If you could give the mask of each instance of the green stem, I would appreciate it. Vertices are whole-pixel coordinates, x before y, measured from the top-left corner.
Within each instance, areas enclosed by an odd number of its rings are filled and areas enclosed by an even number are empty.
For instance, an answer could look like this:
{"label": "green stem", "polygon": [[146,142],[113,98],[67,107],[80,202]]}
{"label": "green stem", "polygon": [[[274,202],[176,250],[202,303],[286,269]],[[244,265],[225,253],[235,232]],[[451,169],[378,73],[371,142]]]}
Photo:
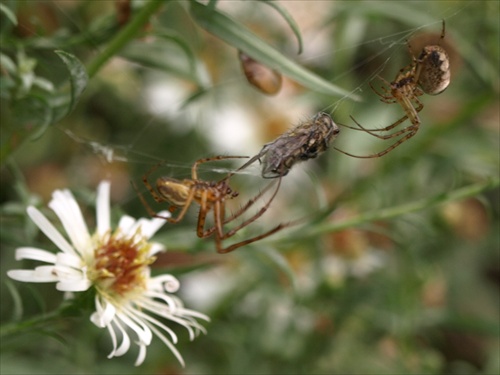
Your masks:
{"label": "green stem", "polygon": [[340,231],[351,227],[355,227],[370,222],[391,219],[399,216],[442,204],[475,196],[485,191],[500,187],[500,178],[491,178],[488,181],[463,187],[450,192],[443,193],[427,198],[393,207],[371,211],[340,222],[329,222],[321,223],[309,229],[306,228],[303,232],[297,235],[290,235],[285,238],[280,238],[273,242],[290,242],[309,238],[313,238],[323,234]]}
{"label": "green stem", "polygon": [[18,333],[23,331],[27,331],[28,329],[32,329],[36,327],[45,326],[51,320],[60,317],[64,308],[60,308],[49,313],[35,317],[31,319],[20,322],[11,323],[6,325],[3,325],[0,329],[0,338],[4,338]]}
{"label": "green stem", "polygon": [[156,0],[151,0],[142,7],[138,13],[109,43],[102,53],[99,54],[88,66],[87,72],[89,77],[93,77],[108,60],[116,54],[132,39],[136,37],[138,33],[149,20],[152,14],[153,14],[157,11],[159,7],[165,3],[164,1]]}

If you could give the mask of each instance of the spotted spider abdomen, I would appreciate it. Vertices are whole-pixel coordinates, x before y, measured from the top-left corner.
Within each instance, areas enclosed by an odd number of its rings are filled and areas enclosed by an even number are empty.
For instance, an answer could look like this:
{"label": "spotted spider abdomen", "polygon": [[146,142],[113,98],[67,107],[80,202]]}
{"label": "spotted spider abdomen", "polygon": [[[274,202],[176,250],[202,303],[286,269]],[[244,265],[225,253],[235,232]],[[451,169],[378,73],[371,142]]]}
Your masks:
{"label": "spotted spider abdomen", "polygon": [[434,45],[424,47],[418,59],[420,73],[418,77],[418,83],[424,92],[430,95],[437,95],[444,91],[450,83],[450,62],[447,52],[440,46]]}

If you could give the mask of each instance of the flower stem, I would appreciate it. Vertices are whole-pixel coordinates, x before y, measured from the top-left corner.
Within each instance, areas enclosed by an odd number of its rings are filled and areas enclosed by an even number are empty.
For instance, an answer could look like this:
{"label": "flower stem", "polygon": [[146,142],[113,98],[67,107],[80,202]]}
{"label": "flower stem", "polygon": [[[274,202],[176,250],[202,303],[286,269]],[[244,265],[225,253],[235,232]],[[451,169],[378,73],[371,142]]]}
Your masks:
{"label": "flower stem", "polygon": [[46,314],[40,315],[28,320],[8,324],[4,325],[0,328],[0,337],[2,339],[11,335],[18,334],[19,332],[31,330],[37,327],[41,327],[46,326],[49,321],[56,318],[60,317],[62,313],[60,308],[58,309]]}
{"label": "flower stem", "polygon": [[89,77],[93,77],[107,61],[121,50],[131,39],[135,38],[140,29],[147,23],[151,15],[155,13],[164,2],[156,0],[151,0],[142,7],[138,13],[109,43],[102,53],[99,54],[94,60],[89,63],[87,70]]}

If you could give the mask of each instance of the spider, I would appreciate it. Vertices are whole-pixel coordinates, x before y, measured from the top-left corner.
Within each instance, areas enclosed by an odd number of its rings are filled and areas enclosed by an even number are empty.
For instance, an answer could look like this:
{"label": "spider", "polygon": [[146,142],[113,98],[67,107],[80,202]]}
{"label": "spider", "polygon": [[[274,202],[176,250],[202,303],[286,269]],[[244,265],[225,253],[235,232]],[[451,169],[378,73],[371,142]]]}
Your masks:
{"label": "spider", "polygon": [[[364,131],[380,139],[385,140],[400,136],[404,136],[380,153],[363,156],[354,155],[335,148],[337,150],[349,156],[360,158],[368,158],[381,157],[412,137],[417,133],[421,122],[418,114],[424,107],[418,97],[424,94],[435,95],[439,94],[447,88],[450,82],[450,66],[448,54],[439,44],[425,46],[416,58],[412,51],[411,46],[407,41],[408,51],[412,57],[412,63],[399,71],[394,81],[390,83],[381,77],[377,76],[383,83],[382,92],[375,89],[370,81],[370,87],[379,96],[381,101],[385,103],[398,103],[404,110],[404,116],[387,127],[380,129],[366,129],[351,116],[352,120],[357,124],[358,128],[346,126],[351,129]],[[382,135],[373,132],[388,132],[408,119],[412,124],[391,134]],[[443,19],[440,41],[445,38],[445,23]]]}
{"label": "spider", "polygon": [[[151,216],[164,219],[171,223],[178,223],[183,219],[188,209],[194,202],[200,205],[197,224],[197,237],[206,238],[215,233],[216,252],[223,254],[230,252],[271,235],[292,224],[279,224],[267,232],[231,245],[225,248],[222,245],[222,241],[233,236],[241,229],[247,226],[264,214],[277,194],[281,183],[281,179],[277,182],[276,187],[268,201],[254,215],[224,234],[223,226],[239,217],[244,213],[262,196],[269,190],[273,183],[268,185],[254,197],[227,218],[225,216],[225,201],[236,197],[240,194],[229,187],[228,180],[234,173],[230,173],[224,178],[218,181],[208,181],[200,180],[197,175],[197,169],[200,164],[227,159],[248,158],[244,156],[216,156],[197,160],[193,165],[191,171],[191,178],[180,180],[168,177],[159,177],[156,181],[156,190],[149,182],[149,176],[160,166],[157,165],[150,169],[141,179],[157,203],[170,202],[170,212],[176,207],[182,208],[176,218],[159,215],[152,209],[134,184],[136,190],[143,204]],[[205,230],[206,217],[213,208],[214,226]]]}
{"label": "spider", "polygon": [[263,158],[262,177],[267,178],[274,178],[286,176],[291,168],[298,162],[307,160],[316,157],[327,149],[331,141],[338,135],[340,130],[328,114],[321,112],[305,122],[300,124],[286,132],[273,141],[264,145],[260,152],[237,170],[243,169],[257,160]]}

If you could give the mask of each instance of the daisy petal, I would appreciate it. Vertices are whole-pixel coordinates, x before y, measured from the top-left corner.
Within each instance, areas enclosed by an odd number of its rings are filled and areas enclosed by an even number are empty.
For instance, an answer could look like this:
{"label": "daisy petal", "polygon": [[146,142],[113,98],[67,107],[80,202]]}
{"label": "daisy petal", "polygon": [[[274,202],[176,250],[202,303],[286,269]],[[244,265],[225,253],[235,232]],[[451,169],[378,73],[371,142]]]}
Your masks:
{"label": "daisy petal", "polygon": [[113,323],[117,326],[121,333],[122,341],[120,345],[115,351],[115,356],[119,356],[123,355],[129,350],[131,341],[129,336],[118,320],[115,320]]}
{"label": "daisy petal", "polygon": [[[49,205],[58,217],[67,234],[59,232],[39,210],[31,206],[27,208],[28,215],[46,236],[58,247],[59,251],[55,253],[43,249],[27,246],[16,249],[16,260],[26,259],[46,263],[31,270],[24,269],[10,270],[6,274],[13,279],[26,282],[54,282],[56,289],[64,292],[65,297],[73,298],[74,294],[93,288],[95,292],[95,311],[89,316],[93,324],[108,331],[113,347],[107,358],[125,355],[134,341],[138,347],[138,355],[135,362],[136,367],[144,362],[148,347],[156,336],[167,346],[184,367],[184,361],[176,348],[177,336],[167,323],[176,323],[186,328],[191,340],[206,330],[196,319],[210,320],[204,314],[185,309],[182,300],[172,293],[177,292],[181,284],[174,276],[167,274],[151,277],[151,264],[155,259],[154,255],[165,249],[165,245],[148,241],[168,220],[157,218],[147,218],[135,219],[129,216],[122,216],[117,229],[112,230],[110,222],[110,182],[104,181],[98,185],[96,200],[96,218],[97,228],[90,234],[79,206],[69,190],[55,190]],[[161,211],[159,215],[170,218],[170,211]]]}
{"label": "daisy petal", "polygon": [[90,236],[81,211],[72,194],[67,190],[59,191],[61,190],[56,190],[53,194],[53,198],[48,205],[56,214],[59,218],[66,232],[70,238],[74,246],[82,256],[84,255],[89,248],[90,240]]}
{"label": "daisy petal", "polygon": [[53,226],[39,210],[32,206],[30,206],[26,209],[28,214],[32,220],[47,237],[61,250],[66,253],[71,254],[76,254],[73,248],[54,226]]}
{"label": "daisy petal", "polygon": [[25,282],[34,282],[38,283],[47,282],[53,282],[58,281],[58,277],[56,275],[37,272],[36,270],[10,270],[6,273],[9,277],[15,280]]}
{"label": "daisy petal", "polygon": [[[148,220],[142,224],[141,231],[142,235],[147,239],[151,238],[166,222],[166,220],[161,218],[154,218],[150,220]],[[166,217],[170,217],[171,215],[172,214],[168,211],[162,211],[157,214],[160,216]]]}
{"label": "daisy petal", "polygon": [[65,281],[67,282],[62,281],[57,283],[56,285],[56,289],[60,291],[73,292],[82,292],[88,290],[92,285],[92,283],[88,280],[77,280],[73,281]]}
{"label": "daisy petal", "polygon": [[122,217],[121,218],[118,224],[118,227],[121,232],[125,234],[129,234],[129,233],[133,234],[130,230],[134,225],[136,221],[135,219],[129,216],[126,215]]}
{"label": "daisy petal", "polygon": [[99,184],[97,191],[96,215],[97,227],[97,232],[100,236],[104,236],[110,229],[110,181],[104,181]]}
{"label": "daisy petal", "polygon": [[48,263],[55,263],[58,257],[54,254],[45,250],[40,249],[31,247],[22,247],[17,249],[16,250],[16,260],[27,259],[36,260]]}
{"label": "daisy petal", "polygon": [[139,346],[139,353],[135,363],[134,364],[136,367],[142,364],[146,357],[146,345],[140,343]]}

